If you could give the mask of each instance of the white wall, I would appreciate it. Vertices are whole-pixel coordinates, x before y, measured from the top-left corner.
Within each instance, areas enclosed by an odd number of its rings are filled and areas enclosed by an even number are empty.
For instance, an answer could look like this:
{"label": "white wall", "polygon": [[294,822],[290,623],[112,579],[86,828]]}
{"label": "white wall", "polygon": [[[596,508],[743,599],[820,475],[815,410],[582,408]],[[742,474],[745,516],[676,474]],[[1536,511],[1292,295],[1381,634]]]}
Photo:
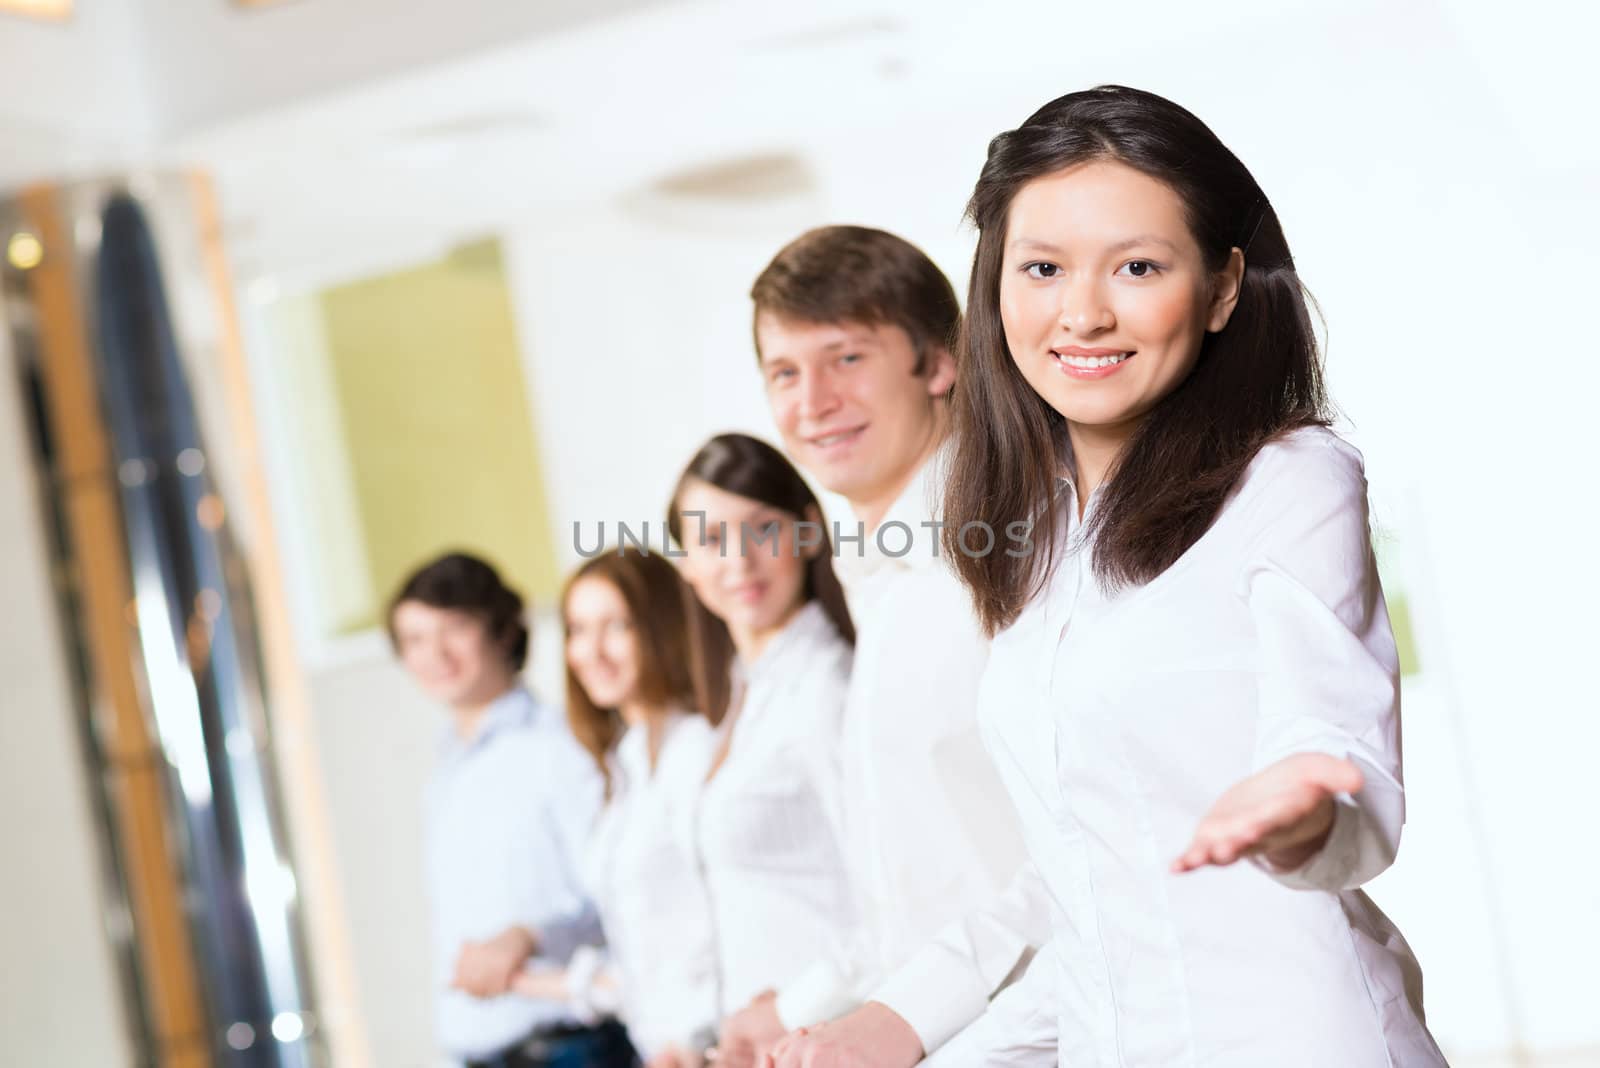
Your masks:
{"label": "white wall", "polygon": [[144,37],[133,3],[123,1],[79,3],[72,19],[64,23],[41,22],[0,15],[0,70],[4,70],[8,88],[0,102],[0,190],[24,181],[82,171],[129,157],[146,145],[155,125],[142,58]]}
{"label": "white wall", "polygon": [[329,827],[343,886],[351,947],[357,966],[361,1018],[370,1022],[368,1040],[374,1066],[418,1068],[435,1063],[429,976],[427,912],[422,894],[421,785],[426,779],[441,718],[385,657],[312,676],[308,690],[316,710],[315,740],[326,775]]}

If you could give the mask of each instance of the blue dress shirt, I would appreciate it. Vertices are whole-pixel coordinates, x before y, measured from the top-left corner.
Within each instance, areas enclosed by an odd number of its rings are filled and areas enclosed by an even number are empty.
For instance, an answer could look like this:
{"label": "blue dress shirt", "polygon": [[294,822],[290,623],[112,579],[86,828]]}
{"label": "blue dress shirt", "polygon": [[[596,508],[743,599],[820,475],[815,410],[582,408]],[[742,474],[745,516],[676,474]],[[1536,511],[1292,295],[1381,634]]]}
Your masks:
{"label": "blue dress shirt", "polygon": [[513,994],[482,1000],[449,986],[463,943],[487,939],[514,925],[547,932],[540,955],[564,963],[578,944],[601,942],[598,919],[582,888],[579,858],[602,801],[602,783],[592,760],[571,735],[559,710],[542,705],[519,686],[502,695],[486,709],[475,737],[464,742],[451,727],[443,733],[437,764],[426,794],[426,868],[432,917],[436,986],[436,1032],[441,1046],[454,1057],[473,1060],[500,1052],[540,1027],[573,1022],[563,1003],[536,1000]]}

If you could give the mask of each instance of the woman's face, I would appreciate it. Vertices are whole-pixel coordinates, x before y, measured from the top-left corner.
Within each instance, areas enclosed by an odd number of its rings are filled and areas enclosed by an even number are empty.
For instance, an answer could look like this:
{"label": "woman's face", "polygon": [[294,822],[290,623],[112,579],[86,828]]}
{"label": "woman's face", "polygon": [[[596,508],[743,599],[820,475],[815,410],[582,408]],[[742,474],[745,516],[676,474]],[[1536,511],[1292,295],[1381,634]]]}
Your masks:
{"label": "woman's face", "polygon": [[570,669],[592,704],[599,708],[617,708],[635,699],[640,681],[640,658],[638,637],[633,618],[621,593],[609,580],[595,576],[578,579],[568,591],[565,608],[566,658]]}
{"label": "woman's face", "polygon": [[759,633],[782,625],[803,601],[807,561],[819,550],[815,545],[797,550],[798,518],[777,508],[691,478],[678,496],[684,556],[680,561],[681,573],[700,601],[729,627]]}
{"label": "woman's face", "polygon": [[1000,313],[1009,352],[1028,384],[1073,430],[1125,441],[1145,414],[1181,383],[1194,366],[1205,332],[1223,329],[1236,301],[1244,260],[1236,249],[1222,273],[1210,272],[1187,222],[1183,202],[1169,185],[1121,163],[1095,160],[1032,180],[1018,190],[1010,205],[999,291]]}

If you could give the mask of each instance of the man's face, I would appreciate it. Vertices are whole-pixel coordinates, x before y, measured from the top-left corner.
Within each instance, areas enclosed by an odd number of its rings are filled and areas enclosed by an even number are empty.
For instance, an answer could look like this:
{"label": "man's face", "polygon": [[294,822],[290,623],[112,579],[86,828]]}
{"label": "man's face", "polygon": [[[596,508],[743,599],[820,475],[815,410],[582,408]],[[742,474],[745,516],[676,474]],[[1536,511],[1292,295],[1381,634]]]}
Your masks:
{"label": "man's face", "polygon": [[402,663],[424,691],[435,700],[452,707],[477,706],[493,700],[510,687],[514,674],[503,651],[493,640],[483,619],[467,612],[407,600],[397,606],[392,617],[395,642]]}
{"label": "man's face", "polygon": [[769,403],[788,454],[827,489],[847,497],[858,513],[880,519],[942,433],[941,401],[955,382],[954,359],[943,348],[926,353],[923,374],[914,373],[918,355],[909,335],[897,325],[797,322],[762,312],[756,320],[756,337]]}

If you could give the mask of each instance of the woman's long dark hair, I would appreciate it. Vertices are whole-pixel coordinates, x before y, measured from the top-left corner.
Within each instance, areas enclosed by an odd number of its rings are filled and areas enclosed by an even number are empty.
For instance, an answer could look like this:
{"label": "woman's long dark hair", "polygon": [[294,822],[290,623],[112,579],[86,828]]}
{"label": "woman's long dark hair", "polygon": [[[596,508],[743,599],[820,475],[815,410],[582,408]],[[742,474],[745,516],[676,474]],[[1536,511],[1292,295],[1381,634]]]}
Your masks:
{"label": "woman's long dark hair", "polygon": [[[1110,588],[1148,582],[1166,570],[1206,532],[1261,445],[1290,429],[1329,421],[1319,358],[1305,295],[1276,213],[1247,168],[1196,116],[1158,95],[1118,86],[1104,86],[1054,99],[1017,129],[995,136],[967,210],[979,233],[958,357],[961,370],[953,405],[955,447],[949,461],[944,536],[947,555],[971,593],[981,622],[991,634],[1012,622],[1049,577],[1059,532],[1056,499],[1059,470],[1073,462],[1064,419],[1031,389],[1011,358],[1000,315],[999,292],[1010,204],[1024,183],[1095,159],[1119,162],[1165,183],[1182,198],[1189,226],[1212,272],[1224,268],[1233,247],[1243,250],[1246,266],[1238,301],[1224,330],[1205,337],[1192,372],[1146,416],[1113,465],[1088,532],[1096,575]],[[995,552],[976,558],[962,551],[958,539],[964,523],[981,522],[997,533],[1018,520],[1033,523],[1030,555]]]}
{"label": "woman's long dark hair", "polygon": [[[762,503],[803,521],[812,513],[820,519],[821,511],[817,498],[796,469],[776,448],[756,438],[736,432],[716,435],[697,452],[680,476],[669,503],[667,521],[669,532],[678,546],[686,546],[680,499],[690,480],[702,481],[724,491]],[[726,625],[694,598],[690,612],[691,657],[698,705],[714,724],[719,723],[729,707],[733,644]],[[833,568],[831,543],[824,531],[819,551],[808,564],[803,595],[806,601],[817,600],[845,641],[853,644],[855,633],[843,593]]]}
{"label": "woman's long dark hair", "polygon": [[[560,599],[564,635],[570,632],[566,611],[572,589],[581,581],[591,579],[606,581],[615,588],[626,604],[636,636],[639,660],[638,697],[648,705],[688,710],[695,706],[687,626],[688,612],[693,599],[671,562],[634,547],[625,547],[588,559],[569,576]],[[608,757],[624,730],[618,709],[596,706],[569,665],[566,670],[566,709],[571,732],[590,755],[604,779],[607,797],[612,793]]]}

